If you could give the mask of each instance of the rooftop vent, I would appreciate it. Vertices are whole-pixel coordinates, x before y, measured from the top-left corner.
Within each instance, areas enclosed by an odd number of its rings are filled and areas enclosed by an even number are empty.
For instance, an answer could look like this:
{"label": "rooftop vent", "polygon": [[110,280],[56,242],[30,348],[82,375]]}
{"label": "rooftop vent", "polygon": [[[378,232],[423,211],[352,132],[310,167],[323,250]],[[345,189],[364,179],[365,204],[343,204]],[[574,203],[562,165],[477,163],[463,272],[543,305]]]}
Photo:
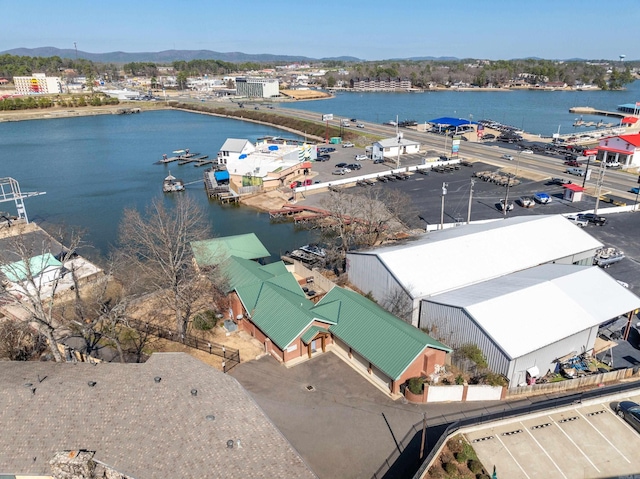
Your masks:
{"label": "rooftop vent", "polygon": [[29,388],[30,388],[34,385],[33,384],[28,382],[24,384],[24,387]]}
{"label": "rooftop vent", "polygon": [[231,440],[228,440],[226,444],[228,449],[232,449],[234,445],[234,441],[230,439]]}
{"label": "rooftop vent", "polygon": [[310,385],[306,386],[306,389],[309,391],[313,391],[315,390],[314,386]]}
{"label": "rooftop vent", "polygon": [[94,387],[97,383],[94,381],[89,381],[88,384],[89,387]]}
{"label": "rooftop vent", "polygon": [[191,395],[195,397],[196,395],[197,397],[198,390],[197,392],[197,388],[196,390],[195,388],[191,390]]}
{"label": "rooftop vent", "polygon": [[161,377],[158,376],[154,377],[155,384],[156,383],[160,383],[161,381]]}
{"label": "rooftop vent", "polygon": [[215,416],[212,414],[210,414],[206,416],[206,420],[210,421],[214,421],[215,420]]}

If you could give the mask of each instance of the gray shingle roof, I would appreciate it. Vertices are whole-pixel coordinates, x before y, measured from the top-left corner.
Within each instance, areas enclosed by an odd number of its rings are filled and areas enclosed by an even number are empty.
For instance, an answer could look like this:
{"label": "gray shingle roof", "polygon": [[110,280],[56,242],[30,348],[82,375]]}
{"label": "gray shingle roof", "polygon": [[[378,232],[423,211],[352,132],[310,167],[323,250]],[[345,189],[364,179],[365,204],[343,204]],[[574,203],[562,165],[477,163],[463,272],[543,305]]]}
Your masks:
{"label": "gray shingle roof", "polygon": [[[126,364],[104,363],[99,365],[43,362],[2,362],[0,369],[0,474],[50,474],[49,461],[57,451],[80,449],[96,451],[95,459],[137,479],[154,478],[259,478],[267,477],[312,478],[316,476],[238,382],[232,377],[219,372],[184,353],[155,353],[146,364]],[[235,441],[232,449],[227,448],[227,440]],[[206,415],[215,415],[215,420],[207,420]],[[153,380],[156,376],[163,378],[158,384]],[[88,385],[88,381],[96,381],[94,388]],[[191,394],[192,388],[197,390],[196,397]]]}

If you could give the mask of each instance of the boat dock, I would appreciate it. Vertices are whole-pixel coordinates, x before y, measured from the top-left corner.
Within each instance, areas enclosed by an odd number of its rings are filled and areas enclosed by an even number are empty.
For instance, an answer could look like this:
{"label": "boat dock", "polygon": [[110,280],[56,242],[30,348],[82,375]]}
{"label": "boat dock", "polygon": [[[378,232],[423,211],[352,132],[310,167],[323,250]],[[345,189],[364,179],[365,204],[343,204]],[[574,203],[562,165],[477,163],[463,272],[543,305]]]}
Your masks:
{"label": "boat dock", "polygon": [[213,160],[208,159],[208,155],[203,155],[201,156],[196,156],[191,158],[187,158],[180,160],[179,159],[178,165],[183,165],[191,163],[195,163],[194,166],[199,167],[199,166],[203,166],[207,164],[212,164]]}
{"label": "boat dock", "polygon": [[239,194],[232,190],[229,184],[219,184],[215,177],[215,170],[212,168],[208,168],[204,173],[204,181],[206,193],[210,198],[214,198],[223,203],[233,203],[239,201]]}
{"label": "boat dock", "polygon": [[605,116],[610,117],[623,118],[628,115],[622,112],[609,111],[605,110],[596,109],[591,107],[573,107],[569,109],[570,113],[585,115],[594,115]]}
{"label": "boat dock", "polygon": [[[169,157],[165,154],[162,155],[162,159],[154,163],[156,164],[166,164],[171,163],[177,161],[184,161],[193,159],[201,154],[199,153],[191,153],[188,148],[184,150],[176,150],[172,152],[178,156]],[[208,158],[208,156],[206,155],[200,159]],[[182,162],[178,164],[183,164]]]}

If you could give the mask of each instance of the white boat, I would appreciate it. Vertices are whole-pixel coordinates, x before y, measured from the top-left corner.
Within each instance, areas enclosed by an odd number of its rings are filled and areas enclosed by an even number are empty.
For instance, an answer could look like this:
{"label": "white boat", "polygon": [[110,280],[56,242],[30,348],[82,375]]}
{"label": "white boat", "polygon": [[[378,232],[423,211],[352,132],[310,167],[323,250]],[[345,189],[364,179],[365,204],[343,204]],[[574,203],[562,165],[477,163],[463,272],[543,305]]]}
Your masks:
{"label": "white boat", "polygon": [[163,183],[163,192],[167,193],[172,192],[183,191],[185,188],[183,180],[179,179],[171,175],[170,171],[169,174],[164,180]]}

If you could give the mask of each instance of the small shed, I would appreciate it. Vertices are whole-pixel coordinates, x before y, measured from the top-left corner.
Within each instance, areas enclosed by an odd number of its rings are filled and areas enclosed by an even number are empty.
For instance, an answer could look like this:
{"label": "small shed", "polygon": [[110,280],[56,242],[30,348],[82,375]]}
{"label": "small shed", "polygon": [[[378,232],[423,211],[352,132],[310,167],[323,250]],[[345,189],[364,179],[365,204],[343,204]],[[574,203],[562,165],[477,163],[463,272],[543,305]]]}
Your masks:
{"label": "small shed", "polygon": [[577,202],[582,200],[582,196],[584,191],[584,188],[578,185],[574,184],[565,184],[564,187],[564,192],[563,199],[572,202]]}

